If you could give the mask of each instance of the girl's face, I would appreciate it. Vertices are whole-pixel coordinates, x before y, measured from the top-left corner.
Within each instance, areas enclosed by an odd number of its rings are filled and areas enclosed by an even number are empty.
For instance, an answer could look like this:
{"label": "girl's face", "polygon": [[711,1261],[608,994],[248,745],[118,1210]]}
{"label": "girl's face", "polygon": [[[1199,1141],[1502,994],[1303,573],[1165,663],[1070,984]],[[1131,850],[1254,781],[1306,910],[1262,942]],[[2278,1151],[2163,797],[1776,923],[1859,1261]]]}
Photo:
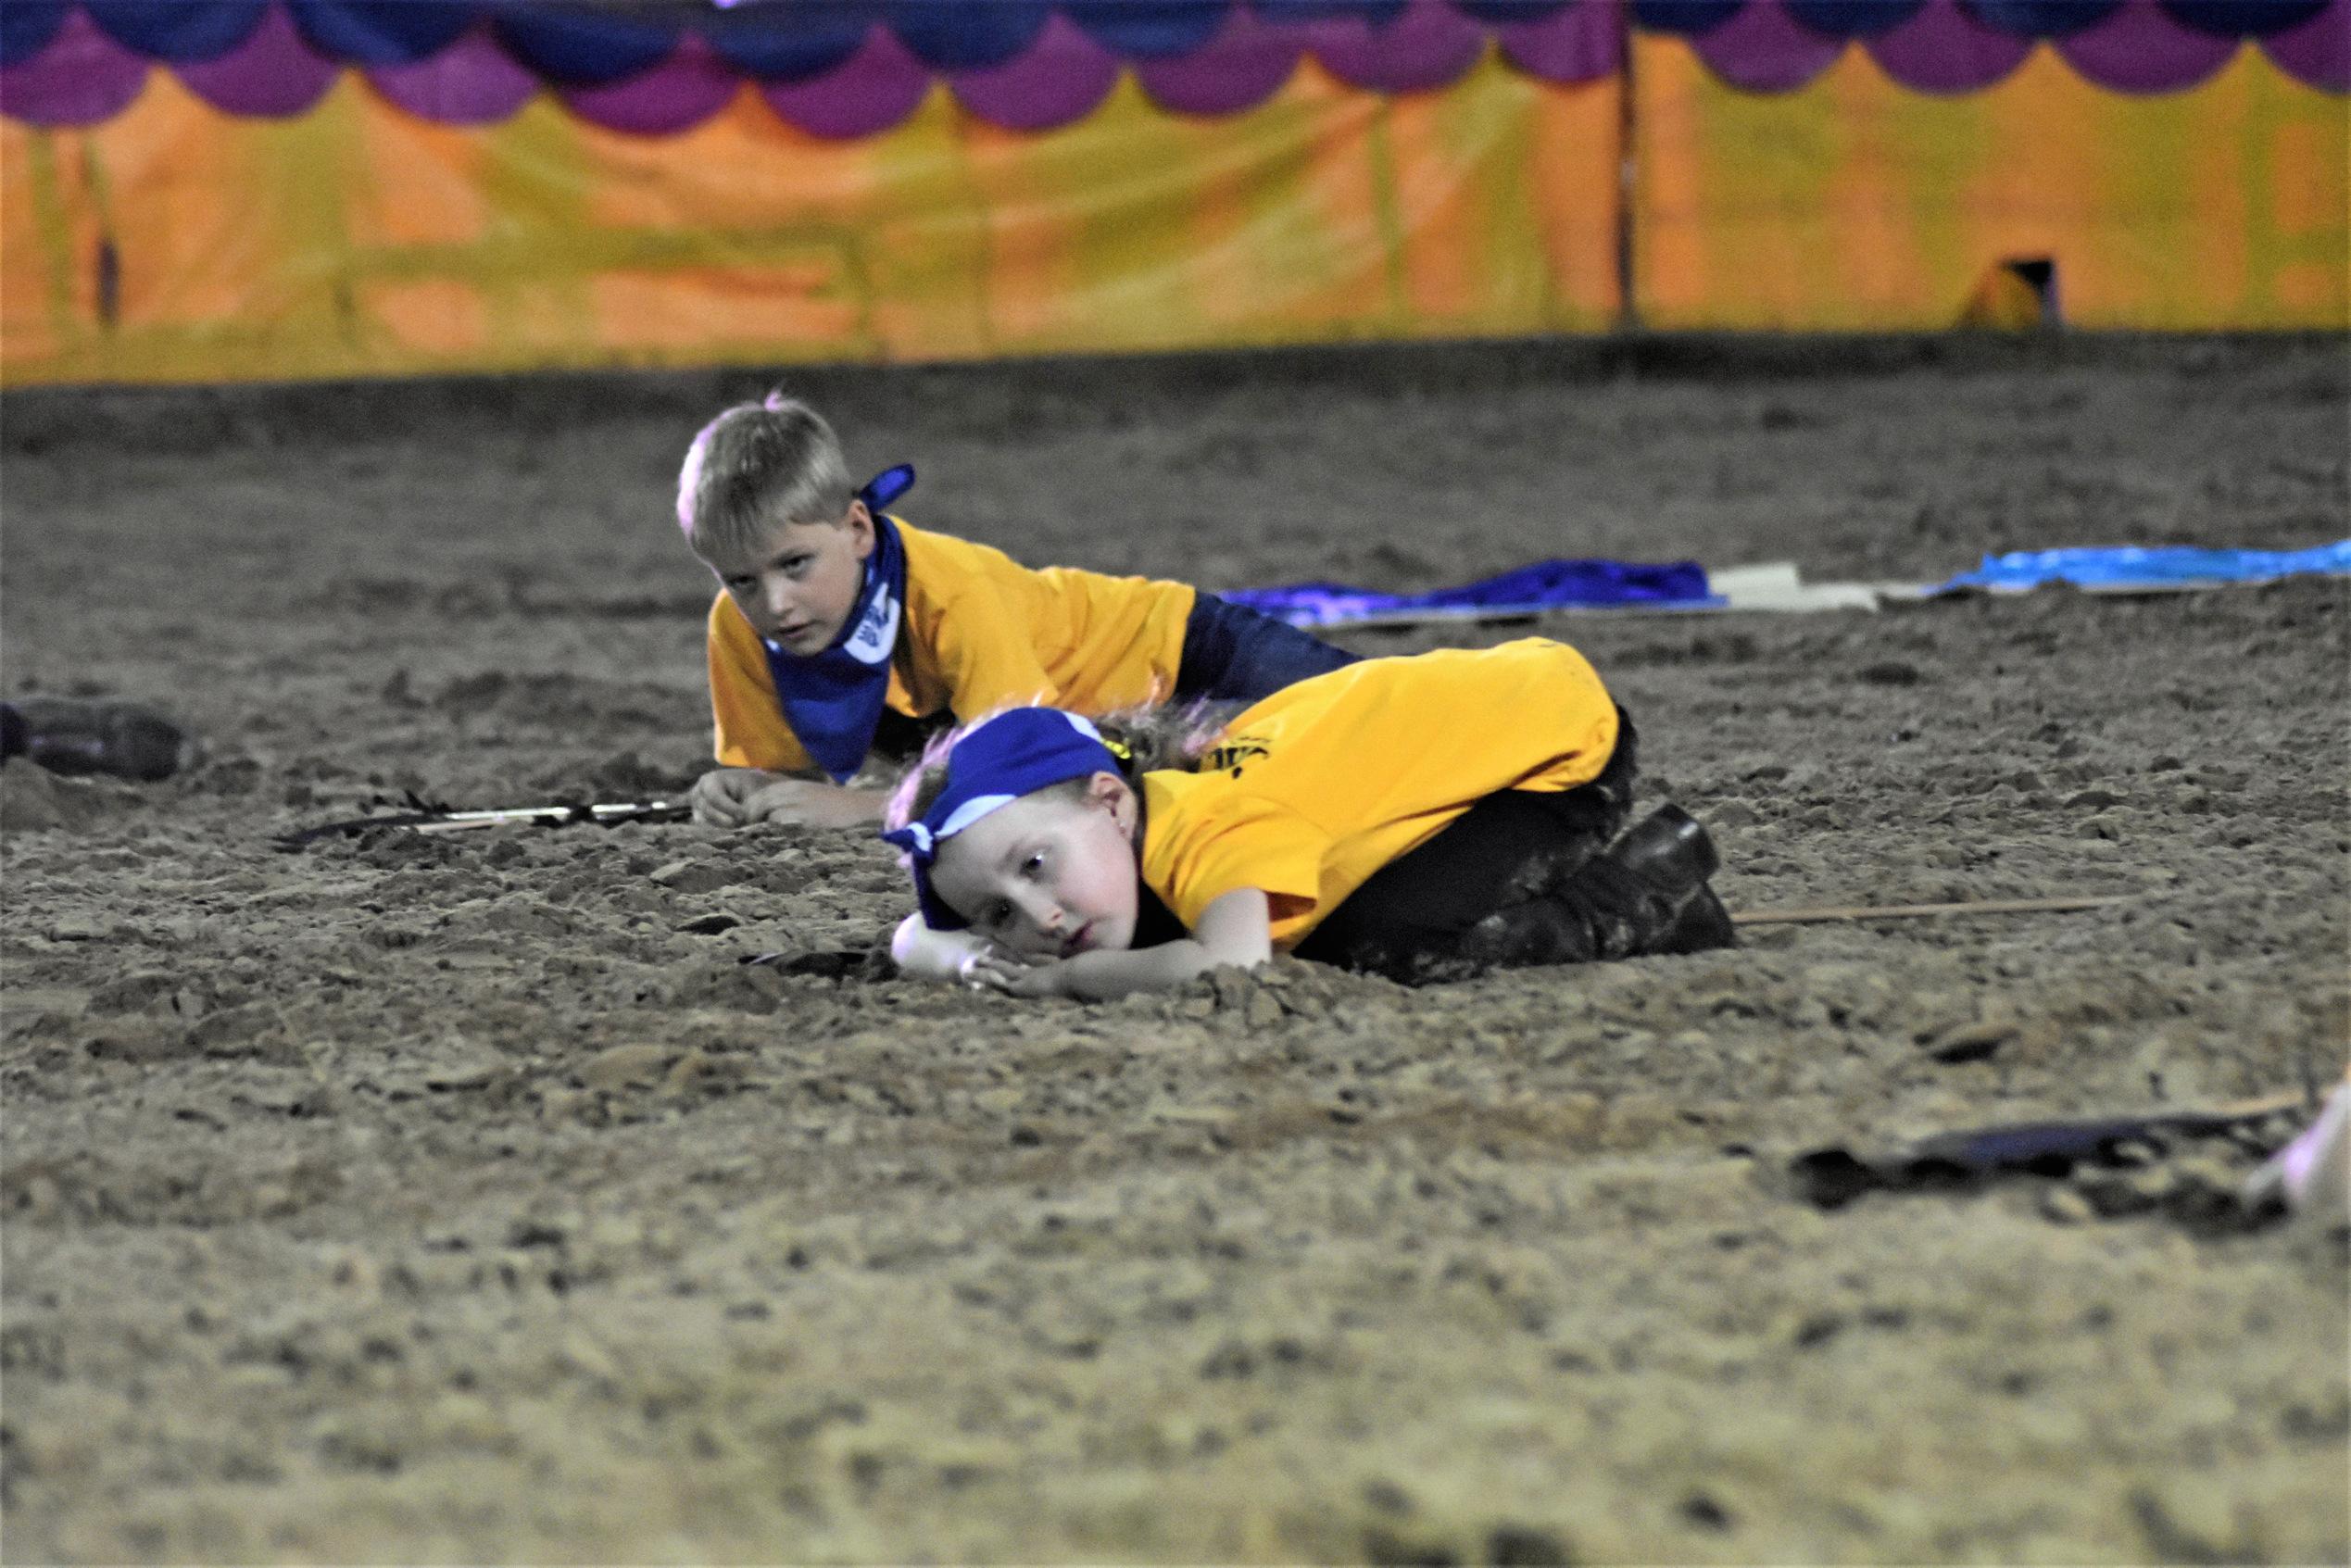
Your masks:
{"label": "girl's face", "polygon": [[1124,781],[1107,771],[1087,778],[1083,793],[1043,791],[1016,799],[947,839],[929,872],[937,897],[970,922],[973,932],[1015,955],[1062,960],[1087,950],[1123,950],[1132,944],[1138,908],[1138,872],[1133,841],[1137,798]]}

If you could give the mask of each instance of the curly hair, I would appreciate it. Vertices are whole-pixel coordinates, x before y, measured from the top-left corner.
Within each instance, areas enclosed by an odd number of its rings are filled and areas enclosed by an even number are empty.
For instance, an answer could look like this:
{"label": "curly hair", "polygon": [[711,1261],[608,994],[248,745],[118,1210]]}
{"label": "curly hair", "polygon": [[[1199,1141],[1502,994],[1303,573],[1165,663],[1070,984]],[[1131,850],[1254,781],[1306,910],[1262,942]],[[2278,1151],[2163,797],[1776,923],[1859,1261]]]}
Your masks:
{"label": "curly hair", "polygon": [[[1194,771],[1210,746],[1242,704],[1201,701],[1183,704],[1146,704],[1122,709],[1093,721],[1120,764],[1120,772],[1131,785],[1149,771]],[[962,737],[995,715],[991,714],[957,726],[933,738],[917,762],[911,764],[894,787],[885,813],[885,825],[892,830],[921,817],[945,789],[953,749]],[[1038,793],[1078,792],[1085,786],[1084,779],[1074,779]]]}

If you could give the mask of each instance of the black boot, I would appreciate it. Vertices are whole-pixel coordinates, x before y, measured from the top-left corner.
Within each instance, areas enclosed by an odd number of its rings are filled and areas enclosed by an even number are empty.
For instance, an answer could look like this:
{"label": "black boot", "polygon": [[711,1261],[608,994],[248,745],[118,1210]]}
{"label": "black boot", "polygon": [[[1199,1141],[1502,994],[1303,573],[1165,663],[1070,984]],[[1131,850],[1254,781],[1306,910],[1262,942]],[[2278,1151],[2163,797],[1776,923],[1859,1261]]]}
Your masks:
{"label": "black boot", "polygon": [[1680,808],[1666,803],[1628,830],[1606,853],[1642,881],[1677,903],[1704,884],[1719,868],[1719,857],[1704,826]]}
{"label": "black boot", "polygon": [[1701,884],[1679,908],[1673,925],[1660,935],[1647,952],[1659,955],[1688,954],[1738,947],[1738,930],[1729,911],[1710,887]]}
{"label": "black boot", "polygon": [[21,756],[49,771],[67,775],[103,774],[140,782],[164,780],[193,763],[199,752],[195,739],[175,723],[150,709],[122,701],[29,697],[0,705],[0,751],[8,757]]}
{"label": "black boot", "polygon": [[1718,856],[1703,826],[1678,807],[1664,806],[1627,832],[1614,846],[1557,882],[1540,896],[1505,908],[1477,922],[1462,937],[1463,957],[1484,968],[1595,961],[1637,956],[1692,953],[1736,946],[1736,927],[1706,881],[1719,866]]}
{"label": "black boot", "polygon": [[1461,938],[1463,955],[1483,967],[1516,967],[1584,962],[1626,958],[1652,952],[1679,919],[1679,906],[1621,864],[1611,852],[1593,858],[1540,897],[1509,906],[1477,922]]}
{"label": "black boot", "polygon": [[1737,946],[1737,930],[1726,908],[1706,884],[1719,867],[1719,856],[1703,825],[1680,809],[1667,803],[1630,828],[1606,854],[1666,899],[1673,910],[1673,919],[1663,928],[1645,935],[1641,953],[1685,954]]}

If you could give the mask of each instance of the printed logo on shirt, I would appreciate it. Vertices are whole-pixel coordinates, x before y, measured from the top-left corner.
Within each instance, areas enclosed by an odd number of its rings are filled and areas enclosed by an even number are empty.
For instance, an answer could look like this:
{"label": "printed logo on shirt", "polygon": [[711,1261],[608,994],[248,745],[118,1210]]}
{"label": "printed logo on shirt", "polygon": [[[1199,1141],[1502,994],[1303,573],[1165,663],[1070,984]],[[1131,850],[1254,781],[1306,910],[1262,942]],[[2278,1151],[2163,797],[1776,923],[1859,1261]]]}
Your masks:
{"label": "printed logo on shirt", "polygon": [[1248,762],[1270,754],[1270,748],[1264,743],[1245,737],[1231,740],[1212,748],[1203,757],[1203,771],[1228,771],[1237,779]]}
{"label": "printed logo on shirt", "polygon": [[854,632],[844,646],[846,651],[861,663],[870,666],[886,663],[894,652],[900,618],[900,606],[897,598],[886,590],[874,595],[862,614]]}

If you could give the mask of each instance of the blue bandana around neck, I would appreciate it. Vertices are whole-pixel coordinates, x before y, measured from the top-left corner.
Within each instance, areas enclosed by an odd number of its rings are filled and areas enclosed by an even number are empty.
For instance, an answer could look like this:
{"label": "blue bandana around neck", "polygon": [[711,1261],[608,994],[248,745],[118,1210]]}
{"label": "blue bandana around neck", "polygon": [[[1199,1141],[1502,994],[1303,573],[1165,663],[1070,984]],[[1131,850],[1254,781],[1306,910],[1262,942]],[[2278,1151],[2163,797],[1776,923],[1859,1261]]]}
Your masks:
{"label": "blue bandana around neck", "polygon": [[876,546],[867,560],[860,596],[833,642],[815,655],[797,656],[762,638],[762,646],[783,712],[796,738],[836,783],[846,783],[863,765],[886,706],[891,665],[904,608],[908,568],[899,530],[882,508],[912,487],[916,474],[911,465],[898,465],[882,472],[855,494],[873,514]]}
{"label": "blue bandana around neck", "polygon": [[1120,762],[1092,722],[1057,709],[1033,707],[1006,709],[966,731],[955,741],[949,756],[947,784],[921,818],[880,836],[905,852],[923,918],[933,930],[960,930],[969,923],[937,897],[929,874],[942,842],[1020,797],[1099,771],[1121,772]]}

